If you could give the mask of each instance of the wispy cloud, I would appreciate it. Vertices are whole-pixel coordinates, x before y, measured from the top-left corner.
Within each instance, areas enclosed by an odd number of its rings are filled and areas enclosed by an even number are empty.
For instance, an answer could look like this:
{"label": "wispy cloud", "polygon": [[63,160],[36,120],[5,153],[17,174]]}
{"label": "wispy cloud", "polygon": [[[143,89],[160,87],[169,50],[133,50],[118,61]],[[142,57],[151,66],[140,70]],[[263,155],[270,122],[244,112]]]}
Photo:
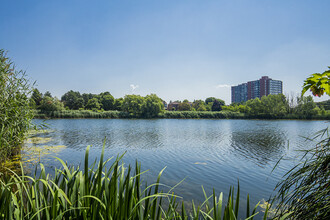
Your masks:
{"label": "wispy cloud", "polygon": [[231,88],[232,85],[222,84],[216,86],[217,90],[219,88]]}
{"label": "wispy cloud", "polygon": [[130,85],[132,93],[134,93],[134,92],[138,87],[139,89],[139,85],[130,84],[132,85]]}

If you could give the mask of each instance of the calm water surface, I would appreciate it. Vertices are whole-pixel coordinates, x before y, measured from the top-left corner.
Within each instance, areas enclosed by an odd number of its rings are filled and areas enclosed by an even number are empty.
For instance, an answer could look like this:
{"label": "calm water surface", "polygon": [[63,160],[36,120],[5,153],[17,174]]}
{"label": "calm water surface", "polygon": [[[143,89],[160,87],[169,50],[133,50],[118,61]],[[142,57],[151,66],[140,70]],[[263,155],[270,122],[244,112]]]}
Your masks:
{"label": "calm water surface", "polygon": [[[263,199],[268,199],[274,192],[274,188],[285,172],[291,168],[298,160],[298,150],[305,149],[313,146],[311,141],[306,141],[305,137],[310,137],[320,129],[326,128],[329,124],[325,121],[247,120],[184,120],[176,119],[140,120],[100,119],[60,119],[47,121],[49,127],[55,132],[39,135],[43,137],[52,137],[51,141],[46,145],[63,145],[67,147],[55,154],[44,156],[40,159],[50,169],[55,166],[60,167],[59,163],[53,160],[52,156],[57,156],[73,165],[82,165],[85,151],[87,145],[92,145],[89,158],[94,159],[100,156],[104,138],[106,138],[106,144],[105,157],[108,158],[126,152],[123,160],[125,164],[134,164],[137,159],[142,165],[142,170],[149,170],[143,178],[149,183],[153,182],[160,171],[165,167],[165,171],[162,176],[161,182],[172,187],[185,178],[184,182],[176,188],[175,193],[183,197],[188,201],[203,201],[202,185],[210,195],[213,187],[217,193],[223,192],[227,193],[231,185],[236,186],[239,179],[241,190],[241,196],[245,198],[248,192],[250,194],[251,202],[256,203]],[[271,172],[275,164],[283,155],[285,159],[279,166],[272,174]],[[36,125],[43,121],[35,120]]]}

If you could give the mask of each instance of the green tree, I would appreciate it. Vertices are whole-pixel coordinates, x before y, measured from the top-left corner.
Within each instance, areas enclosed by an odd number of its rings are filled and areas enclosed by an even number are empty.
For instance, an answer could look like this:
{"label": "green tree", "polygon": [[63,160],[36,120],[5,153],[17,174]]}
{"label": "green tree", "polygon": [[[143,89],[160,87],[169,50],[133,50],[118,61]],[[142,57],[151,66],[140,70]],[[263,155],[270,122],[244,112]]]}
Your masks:
{"label": "green tree", "polygon": [[212,105],[212,106],[211,110],[214,111],[221,111],[222,109],[220,101],[219,101],[216,99],[215,99]]}
{"label": "green tree", "polygon": [[32,88],[23,71],[16,71],[14,65],[6,55],[5,50],[0,50],[0,156],[1,154],[0,161],[5,160],[9,157],[17,152],[22,144],[31,125],[31,121],[34,115],[30,107],[30,99],[28,98],[32,93]]}
{"label": "green tree", "polygon": [[81,96],[83,100],[83,105],[86,106],[89,100],[95,97],[96,97],[96,95],[89,93],[83,93]]}
{"label": "green tree", "polygon": [[85,108],[91,110],[97,109],[98,111],[101,107],[101,106],[97,98],[93,98],[89,100]]}
{"label": "green tree", "polygon": [[61,101],[65,104],[64,105],[70,109],[77,110],[81,108],[83,108],[84,102],[84,101],[79,92],[77,90],[77,92],[70,90],[61,97]]}
{"label": "green tree", "polygon": [[252,100],[248,100],[246,103],[246,106],[250,109],[249,114],[256,115],[258,115],[261,111],[262,113],[263,109],[261,101],[259,98],[256,98]]}
{"label": "green tree", "polygon": [[141,117],[143,114],[143,110],[142,106],[143,106],[144,99],[142,96],[138,95],[126,95],[124,98],[122,106],[122,110],[126,112],[130,113],[131,116],[136,117]]}
{"label": "green tree", "polygon": [[34,89],[33,90],[33,94],[32,92],[31,98],[34,102],[36,106],[40,106],[41,102],[43,97],[41,92],[36,88]]}
{"label": "green tree", "polygon": [[145,97],[144,100],[142,107],[142,116],[146,118],[153,118],[157,116],[158,116],[158,114],[164,111],[164,107],[163,102],[158,96],[154,94],[150,94]]}
{"label": "green tree", "polygon": [[114,106],[114,110],[121,111],[122,111],[122,108],[124,100],[123,98],[117,98],[119,99],[115,99]]}
{"label": "green tree", "polygon": [[176,110],[181,111],[190,111],[192,107],[191,108],[191,104],[188,102],[183,102],[178,105],[178,109]]}
{"label": "green tree", "polygon": [[43,111],[56,111],[63,110],[64,108],[64,106],[62,102],[55,97],[55,98],[47,96],[44,96],[43,100],[41,102],[39,109]]}
{"label": "green tree", "polygon": [[50,92],[48,91],[46,91],[44,95],[45,96],[53,98],[52,97],[52,96]]}
{"label": "green tree", "polygon": [[225,105],[225,101],[221,99],[218,99],[214,97],[209,97],[207,98],[206,98],[205,102],[206,104],[213,103],[216,99],[219,103],[220,102],[221,107],[222,106]]}
{"label": "green tree", "polygon": [[195,100],[192,105],[192,107],[198,111],[206,111],[205,102],[202,100]]}
{"label": "green tree", "polygon": [[104,92],[106,93],[102,93],[99,95],[100,99],[100,103],[102,104],[102,108],[107,111],[108,110],[114,110],[114,104],[115,100],[113,96],[108,92]]}
{"label": "green tree", "polygon": [[306,96],[308,97],[302,96],[301,97],[297,97],[297,101],[298,105],[294,110],[294,112],[298,115],[309,118],[313,115],[314,115],[318,113],[318,109],[316,104],[313,99],[312,96]]}
{"label": "green tree", "polygon": [[[220,106],[224,106],[225,104],[224,100],[215,98],[216,97],[209,97],[207,98],[206,98],[205,102],[207,111],[214,111],[211,109],[219,109],[219,107],[215,108],[216,107],[212,108],[214,104],[215,100],[217,100],[217,104],[216,102],[215,106],[218,106],[220,102]],[[220,108],[221,110],[221,107]]]}
{"label": "green tree", "polygon": [[213,103],[215,99],[216,101],[216,98],[214,97],[209,97],[205,99],[205,102],[208,106],[209,103]]}
{"label": "green tree", "polygon": [[201,105],[195,110],[200,111],[207,111],[206,107],[204,106],[206,105]]}

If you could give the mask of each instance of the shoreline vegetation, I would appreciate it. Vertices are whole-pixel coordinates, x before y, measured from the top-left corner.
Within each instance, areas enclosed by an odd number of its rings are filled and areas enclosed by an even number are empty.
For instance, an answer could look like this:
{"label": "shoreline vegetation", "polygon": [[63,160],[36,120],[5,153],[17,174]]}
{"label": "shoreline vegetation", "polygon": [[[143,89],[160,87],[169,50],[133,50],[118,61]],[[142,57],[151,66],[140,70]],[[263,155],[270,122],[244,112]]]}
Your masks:
{"label": "shoreline vegetation", "polygon": [[233,103],[227,106],[223,100],[213,97],[209,97],[204,100],[195,100],[191,102],[186,99],[182,101],[177,100],[173,102],[167,103],[155,94],[151,94],[146,96],[134,95],[126,95],[122,98],[115,99],[109,92],[103,92],[99,94],[83,93],[71,90],[64,94],[60,99],[53,97],[49,91],[44,94],[40,93],[38,89],[34,89],[32,94],[29,99],[30,107],[34,110],[35,118],[114,118],[141,119],[162,118],[203,119],[303,119],[326,120],[330,120],[330,100],[315,103],[312,96],[287,96],[282,94],[270,95],[257,98],[240,103]]}
{"label": "shoreline vegetation", "polygon": [[[276,115],[268,114],[264,114],[250,115],[245,113],[224,110],[215,112],[209,111],[167,111],[160,113],[151,119],[267,119],[272,120],[276,119],[299,120],[330,120],[330,113],[328,110],[323,114],[319,114],[307,116],[300,115],[296,114]],[[82,119],[86,118],[103,119],[150,119],[150,117],[142,117],[144,116],[137,117],[123,111],[117,111],[109,110],[111,111],[83,110],[64,110],[50,111],[34,110],[34,119]]]}
{"label": "shoreline vegetation", "polygon": [[[236,219],[241,215],[238,210],[245,210],[246,219],[263,216],[263,220],[267,218],[270,205],[265,202],[264,214],[257,210],[259,203],[250,207],[249,194],[244,202],[240,195],[240,189],[239,182],[237,189],[231,187],[226,201],[222,193],[216,194],[214,190],[210,196],[206,195],[205,191],[202,187],[206,200],[201,204],[195,204],[192,200],[192,206],[187,206],[182,197],[178,196],[174,193],[175,189],[182,181],[172,187],[160,183],[160,178],[165,168],[160,173],[155,183],[148,185],[140,179],[146,171],[141,172],[140,165],[137,161],[133,170],[130,164],[127,168],[122,165],[121,159],[123,156],[117,156],[112,164],[108,164],[112,158],[104,158],[104,150],[104,146],[98,163],[89,164],[89,145],[86,150],[84,166],[80,167],[68,166],[62,159],[56,158],[62,165],[61,169],[55,168],[55,173],[53,177],[46,173],[44,165],[40,164],[40,176],[31,177],[24,174],[23,167],[20,175],[14,172],[9,176],[4,176],[4,181],[0,181],[0,219],[110,219],[179,219],[183,220],[190,219],[212,219],[216,220],[227,219]],[[239,207],[242,202],[247,205]]]}

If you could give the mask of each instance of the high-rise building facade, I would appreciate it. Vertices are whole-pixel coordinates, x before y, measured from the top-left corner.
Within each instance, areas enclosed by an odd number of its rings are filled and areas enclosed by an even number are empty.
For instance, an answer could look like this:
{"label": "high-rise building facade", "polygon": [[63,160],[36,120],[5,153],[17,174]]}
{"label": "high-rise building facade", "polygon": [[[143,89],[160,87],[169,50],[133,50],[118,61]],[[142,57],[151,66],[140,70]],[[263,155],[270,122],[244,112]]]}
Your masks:
{"label": "high-rise building facade", "polygon": [[261,79],[240,84],[236,86],[232,86],[231,88],[232,92],[232,98],[231,96],[232,103],[235,103],[244,102],[251,99],[260,98],[263,96],[266,96],[270,94],[282,94],[283,89],[283,85],[282,81],[278,80],[273,80],[267,76],[263,76]]}

